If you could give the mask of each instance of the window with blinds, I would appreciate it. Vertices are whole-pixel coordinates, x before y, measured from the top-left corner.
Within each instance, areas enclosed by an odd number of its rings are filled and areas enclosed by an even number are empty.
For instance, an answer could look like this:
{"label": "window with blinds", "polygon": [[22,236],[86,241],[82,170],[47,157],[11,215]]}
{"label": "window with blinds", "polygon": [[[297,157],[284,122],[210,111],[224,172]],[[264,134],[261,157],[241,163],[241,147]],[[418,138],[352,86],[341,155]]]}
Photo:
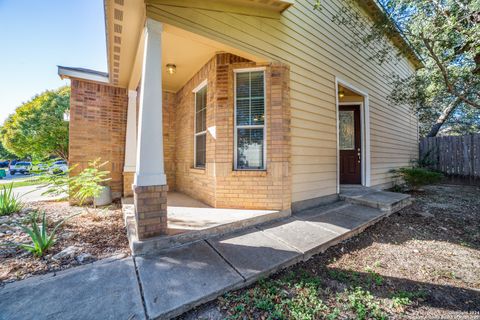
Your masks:
{"label": "window with blinds", "polygon": [[206,134],[207,130],[206,123],[206,116],[207,94],[207,87],[206,85],[195,92],[195,119],[194,142],[195,168],[205,168],[206,158]]}
{"label": "window with blinds", "polygon": [[235,75],[235,169],[242,170],[261,170],[265,169],[265,75],[263,70],[249,71],[236,70]]}

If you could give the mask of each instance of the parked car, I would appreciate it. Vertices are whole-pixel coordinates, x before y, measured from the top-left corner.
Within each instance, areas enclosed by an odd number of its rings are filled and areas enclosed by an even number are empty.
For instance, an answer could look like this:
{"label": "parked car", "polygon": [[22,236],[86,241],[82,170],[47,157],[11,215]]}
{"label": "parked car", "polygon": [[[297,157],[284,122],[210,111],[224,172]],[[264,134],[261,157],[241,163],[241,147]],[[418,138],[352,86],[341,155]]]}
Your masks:
{"label": "parked car", "polygon": [[49,168],[47,164],[43,163],[40,163],[35,166],[36,171],[43,172],[47,171]]}
{"label": "parked car", "polygon": [[32,169],[32,162],[20,161],[12,165],[11,163],[10,168],[10,174],[13,175],[17,173],[25,174],[29,174]]}
{"label": "parked car", "polygon": [[50,166],[49,171],[51,173],[57,174],[62,173],[62,174],[67,172],[68,170],[68,165],[66,161],[64,160],[59,160],[55,162]]}
{"label": "parked car", "polygon": [[6,161],[0,161],[0,168],[8,168],[10,163],[8,160]]}

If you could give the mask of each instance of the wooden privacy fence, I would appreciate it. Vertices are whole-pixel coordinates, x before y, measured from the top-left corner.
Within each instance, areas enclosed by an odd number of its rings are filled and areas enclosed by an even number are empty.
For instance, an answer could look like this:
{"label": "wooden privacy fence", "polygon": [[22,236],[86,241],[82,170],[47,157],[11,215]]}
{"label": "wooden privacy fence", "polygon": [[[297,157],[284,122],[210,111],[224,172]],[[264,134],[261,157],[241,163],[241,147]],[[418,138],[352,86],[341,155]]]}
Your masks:
{"label": "wooden privacy fence", "polygon": [[473,135],[457,136],[431,137],[421,139],[419,147],[419,161],[424,165],[430,168],[444,173],[448,175],[468,177],[476,179],[480,178],[480,134],[471,134]]}

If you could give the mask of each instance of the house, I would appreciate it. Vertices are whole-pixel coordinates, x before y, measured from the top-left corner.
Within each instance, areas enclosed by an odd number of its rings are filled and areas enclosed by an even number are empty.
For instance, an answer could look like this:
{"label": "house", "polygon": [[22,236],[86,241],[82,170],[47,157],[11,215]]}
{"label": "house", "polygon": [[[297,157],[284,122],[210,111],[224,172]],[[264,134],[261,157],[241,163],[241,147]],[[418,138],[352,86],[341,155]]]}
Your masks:
{"label": "house", "polygon": [[[70,162],[80,164],[77,170],[96,157],[108,160],[112,177],[111,186],[114,197],[133,197],[135,206],[135,228],[140,240],[164,234],[167,229],[167,190],[180,192],[216,208],[266,209],[293,212],[335,200],[343,184],[382,188],[391,186],[390,169],[408,165],[418,154],[418,120],[408,106],[390,106],[386,98],[391,89],[386,75],[393,70],[404,76],[412,75],[421,63],[399,34],[391,38],[391,50],[408,52],[398,61],[390,61],[380,65],[369,59],[366,50],[348,45],[359,33],[332,21],[333,16],[346,2],[341,0],[323,1],[323,10],[313,10],[314,1],[264,0],[105,0],[108,73],[77,68],[59,67],[59,76],[71,79]],[[374,0],[358,0],[350,10],[371,23],[383,12]]]}

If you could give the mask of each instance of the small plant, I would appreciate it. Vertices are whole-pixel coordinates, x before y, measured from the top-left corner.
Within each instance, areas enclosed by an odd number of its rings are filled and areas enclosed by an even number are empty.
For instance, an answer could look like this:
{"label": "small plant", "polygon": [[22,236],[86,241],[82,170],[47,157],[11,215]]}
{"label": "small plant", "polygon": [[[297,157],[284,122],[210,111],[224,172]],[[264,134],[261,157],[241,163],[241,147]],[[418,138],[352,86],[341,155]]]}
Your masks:
{"label": "small plant", "polygon": [[95,202],[95,198],[99,196],[102,191],[104,187],[103,185],[105,182],[110,180],[110,178],[107,178],[109,174],[109,171],[103,171],[99,169],[103,167],[109,162],[100,163],[100,158],[99,158],[91,162],[89,162],[89,166],[76,176],[72,177],[70,183],[70,187],[73,192],[73,198],[79,201],[80,205],[82,205],[87,202],[93,201],[94,208],[96,206]]}
{"label": "small plant", "polygon": [[429,170],[424,168],[416,167],[407,167],[403,168],[395,169],[389,171],[394,174],[393,179],[402,179],[410,190],[417,190],[421,187],[425,185],[437,183],[442,180],[443,174]]}
{"label": "small plant", "polygon": [[417,163],[419,167],[428,168],[430,168],[435,167],[438,161],[435,158],[434,160],[434,155],[438,154],[439,152],[438,147],[434,149],[429,149],[423,156],[418,159]]}
{"label": "small plant", "polygon": [[2,186],[2,190],[0,192],[0,216],[9,215],[13,213],[18,212],[23,208],[23,202],[21,201],[19,196],[13,193],[13,182],[7,186]]}
{"label": "small plant", "polygon": [[19,247],[27,251],[31,252],[34,256],[41,257],[53,246],[56,240],[56,233],[59,227],[66,221],[76,215],[70,216],[62,220],[56,224],[51,232],[48,232],[48,227],[46,219],[46,215],[44,211],[43,213],[41,225],[38,224],[38,213],[34,212],[30,217],[30,227],[25,225],[21,225],[22,230],[29,235],[30,239],[32,240],[32,244],[18,244]]}
{"label": "small plant", "polygon": [[[47,172],[42,174],[39,178],[40,181],[47,186],[47,188],[43,195],[49,195],[56,196],[70,193],[69,192],[69,188],[70,180],[68,174],[62,174],[51,172]],[[71,167],[73,168],[69,168],[68,172],[77,167],[75,166]]]}
{"label": "small plant", "polygon": [[378,286],[382,285],[384,280],[382,276],[377,273],[369,266],[368,265],[365,269],[365,270],[368,274],[367,279],[367,281],[371,283],[375,283]]}
{"label": "small plant", "polygon": [[[92,201],[95,208],[95,198],[99,196],[104,187],[103,184],[111,179],[108,176],[110,172],[99,170],[109,162],[100,163],[100,158],[95,160],[88,163],[88,167],[81,171],[79,174],[71,176],[63,174],[51,173],[46,173],[41,179],[48,185],[48,189],[43,194],[59,195],[62,194],[69,194],[71,199],[81,205],[85,204]],[[76,165],[68,169],[68,173],[72,172],[79,165]]]}
{"label": "small plant", "polygon": [[355,289],[349,292],[347,298],[350,309],[355,312],[356,318],[361,320],[366,319],[387,319],[386,315],[382,311],[379,304],[375,301],[372,295],[369,291],[364,290],[360,287],[356,287]]}
{"label": "small plant", "polygon": [[392,307],[398,309],[403,309],[413,303],[413,300],[420,298],[425,298],[426,295],[424,291],[412,292],[403,291],[399,291],[392,296]]}

